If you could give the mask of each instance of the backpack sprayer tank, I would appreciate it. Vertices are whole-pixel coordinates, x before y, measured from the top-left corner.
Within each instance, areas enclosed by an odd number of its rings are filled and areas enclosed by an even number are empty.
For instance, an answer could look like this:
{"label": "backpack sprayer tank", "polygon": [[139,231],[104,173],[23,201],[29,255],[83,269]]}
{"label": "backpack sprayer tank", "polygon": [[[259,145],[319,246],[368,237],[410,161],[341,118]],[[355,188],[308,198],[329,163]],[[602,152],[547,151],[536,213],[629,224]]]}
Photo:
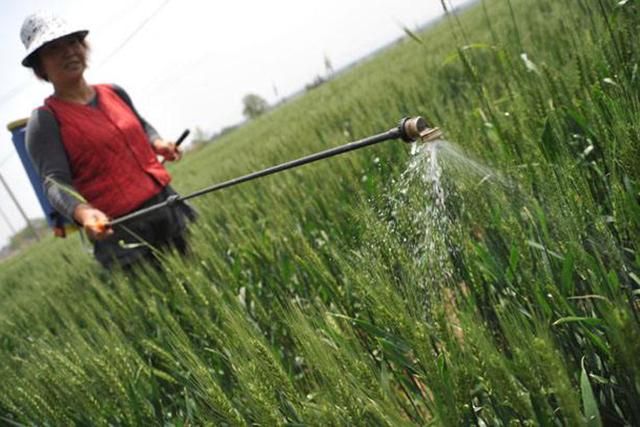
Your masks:
{"label": "backpack sprayer tank", "polygon": [[44,192],[43,184],[28,155],[25,142],[26,127],[28,120],[27,118],[14,121],[7,125],[7,129],[11,132],[14,145],[16,150],[43,212],[49,226],[57,237],[65,237],[68,232],[76,230],[77,226],[71,223],[54,209],[49,202]]}

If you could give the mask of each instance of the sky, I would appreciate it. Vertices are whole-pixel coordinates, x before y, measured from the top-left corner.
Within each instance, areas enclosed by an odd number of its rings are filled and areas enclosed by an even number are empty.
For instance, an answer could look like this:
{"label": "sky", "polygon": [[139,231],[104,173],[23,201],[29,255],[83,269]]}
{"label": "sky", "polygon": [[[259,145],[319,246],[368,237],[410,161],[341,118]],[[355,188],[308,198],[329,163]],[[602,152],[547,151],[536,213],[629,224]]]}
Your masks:
{"label": "sky", "polygon": [[[5,124],[28,116],[52,91],[50,84],[37,80],[29,70],[20,65],[25,50],[18,35],[24,18],[38,10],[50,11],[62,17],[76,28],[90,30],[88,40],[91,46],[90,64],[85,76],[89,83],[117,83],[129,93],[138,111],[167,139],[176,139],[184,128],[212,133],[243,120],[241,98],[248,93],[257,93],[271,104],[301,89],[319,75],[326,75],[325,58],[329,59],[335,71],[404,35],[403,27],[413,29],[443,14],[441,0],[329,0],[317,1],[283,0],[266,1],[252,0],[216,1],[194,0],[20,0],[0,0],[0,50],[4,58],[0,74],[0,172],[30,218],[44,217],[14,147]],[[12,234],[26,225],[5,189],[0,186],[0,247],[5,245]],[[463,4],[466,0],[445,0],[451,7]]]}

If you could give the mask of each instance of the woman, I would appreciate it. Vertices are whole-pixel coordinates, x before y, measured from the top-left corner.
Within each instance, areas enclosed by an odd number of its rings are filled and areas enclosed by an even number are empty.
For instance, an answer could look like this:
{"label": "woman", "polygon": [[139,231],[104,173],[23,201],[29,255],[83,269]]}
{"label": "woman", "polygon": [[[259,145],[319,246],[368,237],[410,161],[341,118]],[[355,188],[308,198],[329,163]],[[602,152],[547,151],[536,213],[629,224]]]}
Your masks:
{"label": "woman", "polygon": [[125,267],[143,258],[152,258],[154,248],[174,246],[183,252],[187,249],[185,239],[187,220],[193,220],[194,212],[188,205],[180,203],[167,207],[138,220],[133,220],[112,228],[108,226],[109,219],[161,202],[175,193],[168,184],[172,178],[157,159],[158,154],[170,161],[179,160],[182,155],[174,143],[162,139],[151,125],[137,113],[129,97],[123,89],[114,85],[89,85],[83,76],[87,66],[88,46],[85,40],[88,31],[72,29],[61,18],[45,13],[37,13],[24,20],[20,37],[27,50],[22,65],[32,68],[37,77],[52,84],[54,93],[46,99],[43,106],[33,112],[27,125],[26,144],[30,157],[43,182],[47,196],[53,207],[63,215],[81,225],[94,244],[94,256],[104,267],[109,267],[115,262]]}

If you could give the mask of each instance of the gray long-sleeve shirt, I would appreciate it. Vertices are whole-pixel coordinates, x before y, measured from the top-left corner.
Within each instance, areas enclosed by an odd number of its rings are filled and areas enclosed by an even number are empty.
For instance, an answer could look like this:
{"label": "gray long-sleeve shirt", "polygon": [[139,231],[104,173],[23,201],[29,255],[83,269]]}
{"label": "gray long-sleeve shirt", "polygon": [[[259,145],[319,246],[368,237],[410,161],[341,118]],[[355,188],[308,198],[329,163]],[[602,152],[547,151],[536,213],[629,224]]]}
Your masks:
{"label": "gray long-sleeve shirt", "polygon": [[[26,131],[26,147],[32,163],[43,182],[45,193],[53,208],[73,222],[73,214],[76,207],[81,201],[74,197],[72,192],[79,193],[73,186],[71,172],[66,152],[61,137],[58,123],[52,112],[46,109],[35,109],[29,119]],[[141,124],[148,138],[150,143],[160,137],[157,131],[145,120],[137,112],[128,94],[120,87],[116,85],[111,85],[115,92],[134,112]],[[97,91],[95,96],[87,105],[98,108]]]}

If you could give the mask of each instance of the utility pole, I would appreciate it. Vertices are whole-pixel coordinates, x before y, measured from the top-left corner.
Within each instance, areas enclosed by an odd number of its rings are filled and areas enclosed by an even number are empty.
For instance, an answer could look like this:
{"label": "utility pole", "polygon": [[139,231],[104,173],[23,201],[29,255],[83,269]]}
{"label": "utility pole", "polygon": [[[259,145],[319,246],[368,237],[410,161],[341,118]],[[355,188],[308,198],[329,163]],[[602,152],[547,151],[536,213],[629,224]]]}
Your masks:
{"label": "utility pole", "polygon": [[28,218],[26,214],[17,200],[11,190],[2,176],[0,173],[0,181],[17,207],[22,216],[38,242],[40,238],[35,228],[31,222]]}
{"label": "utility pole", "polygon": [[0,209],[0,217],[1,215],[11,231],[12,234],[15,235],[17,233],[15,229],[11,223],[9,219],[1,208]]}

